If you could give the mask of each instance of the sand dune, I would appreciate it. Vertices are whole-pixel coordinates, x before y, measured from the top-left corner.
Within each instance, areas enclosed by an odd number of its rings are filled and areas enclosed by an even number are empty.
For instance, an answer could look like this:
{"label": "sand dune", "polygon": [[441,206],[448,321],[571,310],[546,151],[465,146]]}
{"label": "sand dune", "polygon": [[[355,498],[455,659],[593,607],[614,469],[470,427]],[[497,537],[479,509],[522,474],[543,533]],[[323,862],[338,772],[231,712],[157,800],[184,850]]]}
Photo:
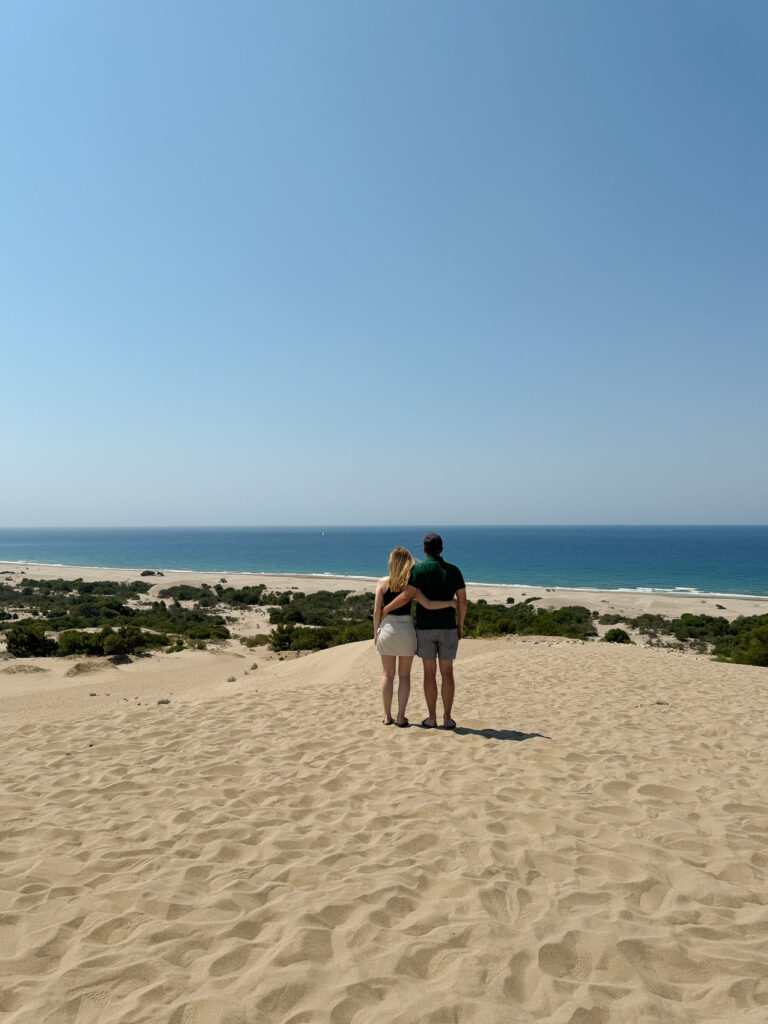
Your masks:
{"label": "sand dune", "polygon": [[[138,683],[131,665],[49,688],[36,718],[20,689],[2,700],[17,709],[4,723],[0,1010],[12,1024],[158,1024],[260,1024],[550,1021],[559,1024],[732,1021],[762,1023],[768,1018],[768,816],[765,707],[767,671],[655,651],[548,639],[465,641],[458,666],[457,733],[380,726],[377,660],[370,644],[358,644],[264,666],[227,684],[220,656],[189,652],[173,680],[145,682],[142,701],[102,703],[87,693]],[[44,688],[49,676],[4,676],[3,687]],[[424,704],[416,684],[410,718],[417,721]],[[187,690],[184,670],[199,676]],[[172,688],[171,704],[156,704]]]}

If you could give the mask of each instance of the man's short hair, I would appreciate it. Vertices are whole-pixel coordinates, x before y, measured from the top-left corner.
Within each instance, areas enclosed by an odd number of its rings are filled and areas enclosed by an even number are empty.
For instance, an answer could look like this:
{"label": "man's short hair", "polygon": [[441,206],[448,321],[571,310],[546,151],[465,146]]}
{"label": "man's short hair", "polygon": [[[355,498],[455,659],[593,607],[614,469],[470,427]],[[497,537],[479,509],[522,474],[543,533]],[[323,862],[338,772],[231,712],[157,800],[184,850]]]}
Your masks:
{"label": "man's short hair", "polygon": [[443,542],[441,537],[437,533],[431,532],[425,535],[423,539],[423,548],[426,555],[437,555],[441,553],[443,549]]}

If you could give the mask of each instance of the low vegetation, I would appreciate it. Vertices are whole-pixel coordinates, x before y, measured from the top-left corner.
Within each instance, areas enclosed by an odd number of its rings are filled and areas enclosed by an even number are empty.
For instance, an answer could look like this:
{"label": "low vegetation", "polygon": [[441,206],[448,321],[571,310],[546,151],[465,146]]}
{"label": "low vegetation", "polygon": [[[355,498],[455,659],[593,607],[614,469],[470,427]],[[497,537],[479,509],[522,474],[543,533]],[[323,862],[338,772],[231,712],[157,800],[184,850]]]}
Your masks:
{"label": "low vegetation", "polygon": [[[122,656],[172,644],[178,649],[183,637],[196,647],[207,640],[225,640],[230,636],[223,617],[197,608],[183,608],[177,600],[170,604],[163,601],[140,601],[152,585],[142,581],[127,583],[105,581],[86,583],[82,580],[43,580],[25,579],[17,589],[6,583],[0,584],[0,608],[4,615],[4,628],[9,653],[19,657],[83,654]],[[45,636],[48,632],[58,633],[58,640]]]}
{"label": "low vegetation", "polygon": [[534,606],[532,598],[522,603],[513,605],[489,604],[483,601],[469,603],[465,621],[465,635],[471,637],[489,637],[508,634],[527,635],[562,636],[584,640],[597,634],[591,612],[583,606],[569,606],[553,611]]}
{"label": "low vegetation", "polygon": [[603,637],[603,641],[608,643],[631,644],[634,642],[626,631],[620,628],[612,628],[607,631]]}
{"label": "low vegetation", "polygon": [[[246,647],[270,646],[276,652],[316,650],[373,638],[373,595],[344,590],[306,594],[300,591],[270,591],[262,584],[238,588],[217,584],[196,586],[181,584],[160,590],[159,600],[150,601],[146,596],[152,584],[139,580],[133,582],[66,580],[38,580],[26,578],[17,586],[0,582],[0,632],[4,631],[9,653],[17,657],[72,655],[122,656],[162,647],[172,652],[205,646],[207,641],[227,640],[230,635],[223,612],[258,606],[268,609],[271,631],[243,638]],[[686,614],[672,620],[648,613],[634,618],[615,614],[601,616],[580,605],[551,610],[536,604],[539,598],[529,598],[519,603],[491,604],[483,600],[469,603],[465,623],[466,637],[525,636],[561,636],[584,640],[597,636],[596,622],[611,627],[602,638],[611,643],[632,643],[624,625],[656,643],[669,636],[682,648],[712,653],[718,660],[768,667],[768,615],[743,617],[730,621],[722,617]]]}
{"label": "low vegetation", "polygon": [[704,652],[710,651],[717,660],[768,667],[768,615],[752,616],[742,616],[731,621],[719,616],[684,614],[678,618],[668,619],[660,615],[646,613],[635,618],[614,614],[601,616],[600,623],[607,625],[623,623],[654,641],[663,636],[673,637],[681,646]]}

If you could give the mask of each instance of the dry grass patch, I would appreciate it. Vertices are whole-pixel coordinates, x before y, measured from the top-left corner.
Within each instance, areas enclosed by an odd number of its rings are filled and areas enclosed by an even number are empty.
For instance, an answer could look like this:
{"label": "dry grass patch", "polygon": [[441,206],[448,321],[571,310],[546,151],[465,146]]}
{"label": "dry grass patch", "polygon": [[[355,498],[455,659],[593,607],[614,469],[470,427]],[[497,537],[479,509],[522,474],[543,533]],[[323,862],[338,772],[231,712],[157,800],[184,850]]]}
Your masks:
{"label": "dry grass patch", "polygon": [[75,663],[72,667],[65,672],[65,677],[70,677],[83,675],[105,670],[117,670],[117,666],[109,659],[103,658],[94,658],[88,661]]}
{"label": "dry grass patch", "polygon": [[46,672],[49,670],[38,666],[21,664],[23,665],[13,665],[7,668],[0,670],[3,674],[29,674]]}

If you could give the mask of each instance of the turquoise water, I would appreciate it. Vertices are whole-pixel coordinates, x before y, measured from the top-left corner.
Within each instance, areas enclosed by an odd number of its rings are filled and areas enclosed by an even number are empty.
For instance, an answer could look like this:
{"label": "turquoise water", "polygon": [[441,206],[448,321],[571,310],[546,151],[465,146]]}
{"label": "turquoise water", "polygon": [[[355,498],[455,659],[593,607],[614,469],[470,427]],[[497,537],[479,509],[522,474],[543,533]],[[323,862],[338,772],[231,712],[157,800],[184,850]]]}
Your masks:
{"label": "turquoise water", "polygon": [[301,573],[379,577],[385,572],[388,552],[401,543],[419,557],[423,533],[434,528],[444,537],[446,558],[460,565],[467,581],[595,589],[628,589],[691,590],[706,593],[768,596],[768,526],[671,527],[444,527],[429,524],[403,527],[207,528],[0,529],[0,561],[92,566],[232,572]]}

